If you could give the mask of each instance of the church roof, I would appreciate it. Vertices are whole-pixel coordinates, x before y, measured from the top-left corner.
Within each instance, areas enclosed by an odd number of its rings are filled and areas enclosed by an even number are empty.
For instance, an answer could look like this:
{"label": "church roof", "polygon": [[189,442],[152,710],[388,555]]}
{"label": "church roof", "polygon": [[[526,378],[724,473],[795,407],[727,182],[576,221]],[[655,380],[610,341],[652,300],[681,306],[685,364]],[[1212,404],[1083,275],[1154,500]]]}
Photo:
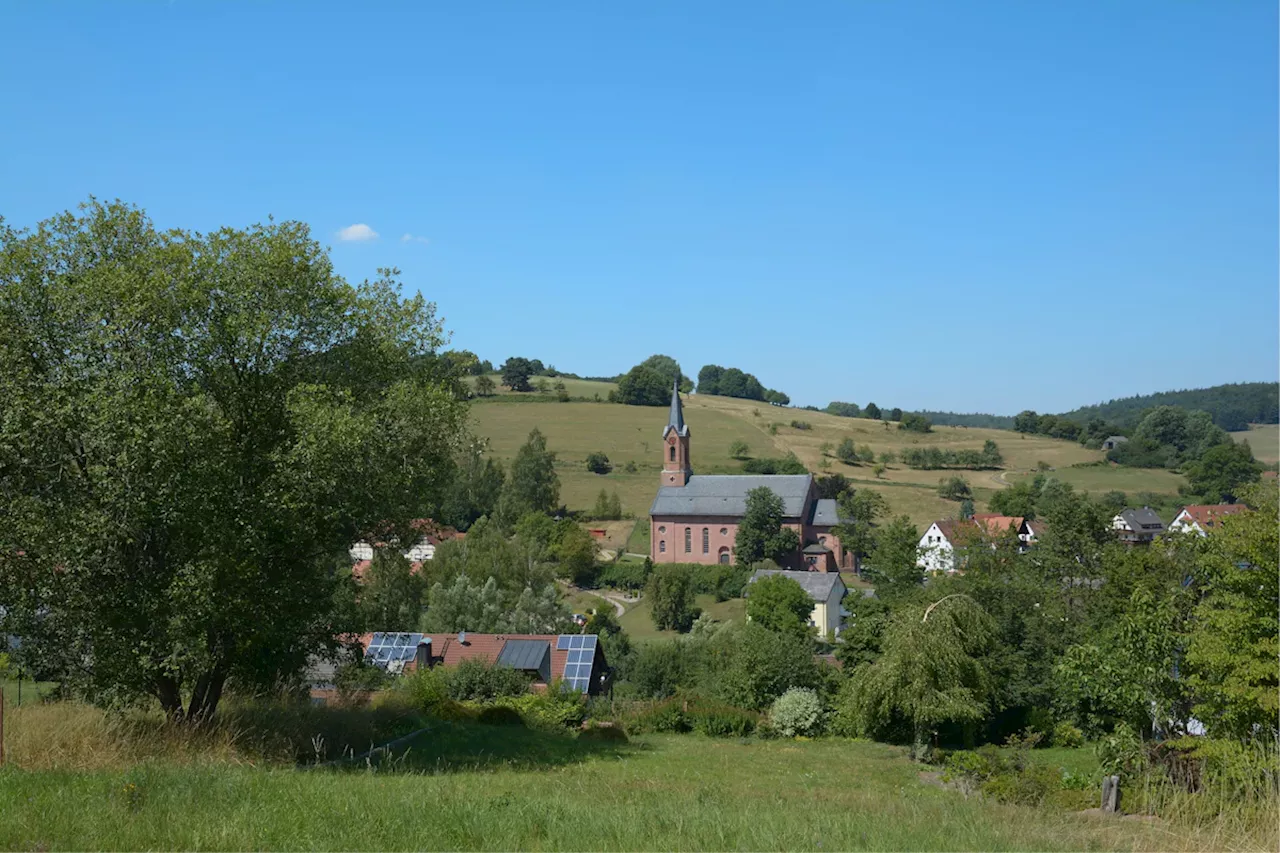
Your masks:
{"label": "church roof", "polygon": [[840,520],[837,499],[818,499],[814,505],[813,516],[809,523],[818,526],[834,526],[839,524]]}
{"label": "church roof", "polygon": [[689,434],[688,427],[684,420],[682,406],[679,394],[679,376],[673,381],[673,388],[670,406],[668,423],[663,432],[664,439],[669,431],[673,429],[682,437]]}
{"label": "church roof", "polygon": [[649,512],[655,516],[701,515],[739,517],[745,514],[747,492],[765,485],[782,499],[784,507],[783,516],[789,520],[800,520],[806,510],[805,501],[812,483],[812,475],[693,475],[685,486],[661,486]]}

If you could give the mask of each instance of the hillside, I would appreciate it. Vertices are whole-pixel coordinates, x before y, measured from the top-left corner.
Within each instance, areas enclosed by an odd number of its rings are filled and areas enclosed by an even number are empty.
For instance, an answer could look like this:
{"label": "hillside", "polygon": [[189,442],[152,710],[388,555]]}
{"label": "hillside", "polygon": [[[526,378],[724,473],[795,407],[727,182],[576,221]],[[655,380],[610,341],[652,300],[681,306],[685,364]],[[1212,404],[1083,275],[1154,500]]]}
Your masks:
{"label": "hillside", "polygon": [[1081,423],[1095,417],[1124,426],[1134,425],[1144,410],[1157,406],[1172,405],[1210,413],[1218,425],[1229,431],[1245,430],[1250,423],[1273,424],[1280,422],[1280,383],[1271,382],[1225,384],[1207,388],[1173,391],[1116,399],[1064,413],[1062,416]]}
{"label": "hillside", "polygon": [[[695,470],[702,473],[733,473],[741,470],[741,463],[729,457],[729,446],[738,439],[747,443],[752,457],[780,457],[791,451],[815,474],[840,472],[858,484],[880,490],[894,514],[906,514],[918,525],[955,514],[959,505],[936,496],[937,480],[954,472],[912,470],[896,462],[877,480],[870,465],[851,466],[830,458],[824,471],[820,446],[850,438],[859,446],[869,445],[878,455],[911,447],[938,447],[942,449],[980,449],[988,438],[997,442],[1006,460],[1004,471],[959,471],[972,484],[980,510],[993,493],[1044,464],[1085,491],[1173,492],[1179,478],[1165,471],[1103,467],[1071,468],[1101,460],[1102,454],[1068,441],[1001,430],[940,427],[925,435],[898,430],[894,424],[781,407],[746,400],[693,394],[685,398],[685,414],[693,434],[692,459]],[[658,450],[667,409],[588,402],[513,402],[503,394],[474,402],[472,415],[477,433],[489,439],[492,452],[508,462],[533,428],[539,427],[558,456],[557,470],[562,484],[562,500],[570,509],[589,510],[601,488],[618,492],[625,512],[644,517],[656,491],[661,462]],[[606,476],[586,471],[585,457],[594,450],[606,453],[615,469]],[[607,395],[610,384],[578,381],[576,396]],[[809,423],[809,430],[791,427],[792,420]]]}
{"label": "hillside", "polygon": [[1239,442],[1248,442],[1255,458],[1264,464],[1280,462],[1280,425],[1274,424],[1256,424],[1251,426],[1246,430],[1236,431],[1231,433],[1233,439]]}

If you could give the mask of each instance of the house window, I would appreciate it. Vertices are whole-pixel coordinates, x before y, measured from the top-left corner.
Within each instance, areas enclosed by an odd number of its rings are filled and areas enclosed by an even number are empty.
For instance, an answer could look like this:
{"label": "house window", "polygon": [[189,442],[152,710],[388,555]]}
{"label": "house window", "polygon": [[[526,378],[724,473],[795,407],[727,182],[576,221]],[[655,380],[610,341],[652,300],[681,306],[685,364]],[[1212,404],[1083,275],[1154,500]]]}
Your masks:
{"label": "house window", "polygon": [[659,549],[658,549],[660,553],[665,553],[666,549],[666,545],[665,541],[660,541],[659,544]]}
{"label": "house window", "polygon": [[692,539],[691,528],[686,527],[684,531],[684,549],[685,553],[691,553],[692,547]]}
{"label": "house window", "polygon": [[709,553],[709,528],[702,528],[702,553],[706,554]]}
{"label": "house window", "polygon": [[673,443],[669,448],[669,461],[675,461],[675,447]]}

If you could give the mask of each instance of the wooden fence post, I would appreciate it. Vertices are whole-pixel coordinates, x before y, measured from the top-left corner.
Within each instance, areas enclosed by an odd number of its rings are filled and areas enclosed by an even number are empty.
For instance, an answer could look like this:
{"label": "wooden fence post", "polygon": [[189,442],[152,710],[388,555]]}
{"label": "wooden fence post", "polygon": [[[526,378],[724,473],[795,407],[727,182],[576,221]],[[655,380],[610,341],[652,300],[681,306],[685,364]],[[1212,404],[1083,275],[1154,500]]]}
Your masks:
{"label": "wooden fence post", "polygon": [[1120,777],[1116,775],[1110,775],[1103,778],[1101,810],[1105,813],[1118,813],[1120,806]]}

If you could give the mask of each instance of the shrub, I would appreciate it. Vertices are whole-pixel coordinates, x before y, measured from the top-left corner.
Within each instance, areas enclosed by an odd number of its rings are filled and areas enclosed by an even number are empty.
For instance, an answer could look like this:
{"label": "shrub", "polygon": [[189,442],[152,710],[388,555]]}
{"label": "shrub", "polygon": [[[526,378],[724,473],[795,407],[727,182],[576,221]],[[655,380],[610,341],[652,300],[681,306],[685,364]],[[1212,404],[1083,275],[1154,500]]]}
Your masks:
{"label": "shrub", "polygon": [[1053,728],[1051,742],[1054,747],[1069,748],[1080,748],[1085,744],[1084,735],[1080,729],[1068,722],[1060,722]]}
{"label": "shrub", "polygon": [[1133,778],[1141,774],[1145,768],[1145,756],[1142,743],[1138,735],[1126,723],[1119,723],[1111,733],[1100,739],[1095,748],[1104,774]]}
{"label": "shrub", "polygon": [[636,716],[632,723],[632,730],[638,732],[651,732],[666,733],[687,732],[691,728],[682,709],[683,700],[672,698],[642,712]]}
{"label": "shrub", "polygon": [[477,715],[477,722],[487,725],[516,726],[523,727],[525,723],[524,719],[516,709],[501,705],[493,705],[482,708]]}
{"label": "shrub", "polygon": [[754,731],[759,718],[757,714],[734,706],[702,698],[688,700],[684,713],[687,722],[694,732],[713,737],[745,737]]}
{"label": "shrub", "polygon": [[804,431],[811,429],[811,424],[807,422],[798,420],[792,420],[789,425],[794,429]]}
{"label": "shrub", "polygon": [[593,473],[604,475],[610,473],[612,466],[606,454],[602,452],[591,452],[586,459],[586,468]]}
{"label": "shrub", "polygon": [[575,691],[549,689],[539,693],[527,693],[517,696],[500,697],[494,700],[493,705],[514,709],[529,727],[545,730],[559,730],[578,727],[587,716],[586,697]]}
{"label": "shrub", "polygon": [[449,697],[457,701],[470,700],[487,701],[503,696],[516,696],[528,692],[530,680],[523,672],[504,666],[492,666],[481,660],[463,660],[457,667],[445,671],[446,686]]}
{"label": "shrub", "polygon": [[614,724],[593,724],[580,731],[578,738],[582,740],[610,743],[628,743],[629,739],[624,729]]}
{"label": "shrub", "polygon": [[738,460],[746,459],[749,455],[749,447],[747,443],[741,440],[735,440],[730,444],[729,451],[731,458]]}
{"label": "shrub", "polygon": [[775,700],[770,710],[769,716],[773,725],[782,737],[809,736],[819,733],[822,727],[823,717],[822,703],[815,691],[805,688],[791,688]]}

